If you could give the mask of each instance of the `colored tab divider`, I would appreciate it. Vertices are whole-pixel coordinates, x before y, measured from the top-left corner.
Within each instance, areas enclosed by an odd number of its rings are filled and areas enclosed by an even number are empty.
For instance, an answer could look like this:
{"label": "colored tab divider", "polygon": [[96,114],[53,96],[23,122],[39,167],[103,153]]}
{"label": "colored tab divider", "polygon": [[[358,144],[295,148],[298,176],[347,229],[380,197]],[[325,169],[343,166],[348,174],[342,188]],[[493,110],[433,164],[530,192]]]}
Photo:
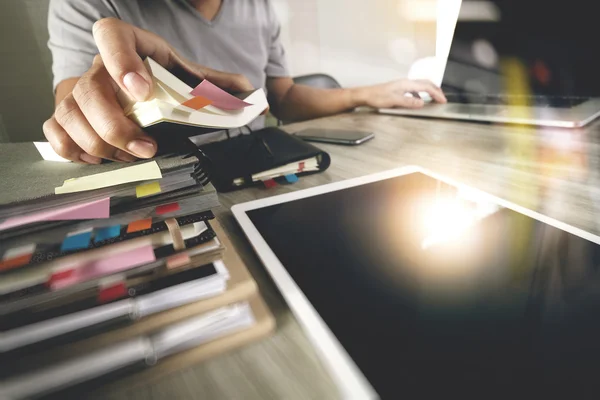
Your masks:
{"label": "colored tab divider", "polygon": [[161,193],[161,189],[160,184],[157,180],[156,182],[146,183],[147,184],[138,185],[136,188],[136,198],[140,198],[145,197],[156,194]]}
{"label": "colored tab divider", "polygon": [[95,230],[94,238],[94,242],[98,242],[120,236],[121,225],[114,225],[111,226],[99,228]]}
{"label": "colored tab divider", "polygon": [[117,273],[142,265],[156,261],[154,250],[152,245],[148,245],[121,252],[117,254],[83,263],[73,267],[71,273],[55,276],[49,281],[49,285],[52,290],[58,290],[76,284]]}
{"label": "colored tab divider", "polygon": [[75,270],[71,268],[72,269],[59,270],[61,271],[55,271],[50,277],[46,283],[46,286],[52,288],[56,283],[69,278],[74,275],[75,271]]}
{"label": "colored tab divider", "polygon": [[198,95],[180,104],[184,106],[197,110],[212,104],[212,100],[205,98],[207,97],[200,96]]}
{"label": "colored tab divider", "polygon": [[65,181],[61,187],[55,188],[55,194],[61,194],[85,191],[114,186],[127,183],[150,180],[161,179],[162,174],[156,161],[153,161],[133,166],[126,167],[111,171],[77,178],[72,178]]}
{"label": "colored tab divider", "polygon": [[63,241],[61,247],[61,251],[69,251],[76,250],[88,247],[90,243],[92,234],[92,227],[86,230],[73,232],[67,235]]}
{"label": "colored tab divider", "polygon": [[52,209],[25,215],[11,217],[0,223],[0,231],[37,222],[48,221],[76,220],[109,218],[110,214],[110,196],[102,199],[80,203],[73,205],[58,207]]}
{"label": "colored tab divider", "polygon": [[26,245],[20,246],[14,248],[8,249],[5,253],[0,263],[0,271],[3,271],[19,267],[28,264],[31,260],[31,259],[36,247],[36,244],[30,244]]}
{"label": "colored tab divider", "polygon": [[148,219],[144,219],[136,221],[135,221],[129,224],[127,228],[127,233],[131,233],[149,229],[152,227],[152,218],[146,218]]}
{"label": "colored tab divider", "polygon": [[289,175],[285,175],[285,178],[288,183],[293,183],[298,182],[298,177],[294,174],[287,174]]}
{"label": "colored tab divider", "polygon": [[244,101],[223,90],[207,80],[204,80],[189,93],[195,96],[201,96],[211,101],[213,106],[225,110],[239,110],[251,105],[251,104]]}
{"label": "colored tab divider", "polygon": [[274,179],[268,179],[263,181],[264,186],[268,189],[277,186],[277,184]]}
{"label": "colored tab divider", "polygon": [[109,286],[101,288],[98,293],[97,300],[100,304],[106,303],[126,296],[128,292],[127,286],[126,286],[125,282],[118,282]]}
{"label": "colored tab divider", "polygon": [[161,215],[173,212],[180,210],[180,205],[176,202],[172,203],[158,206],[154,209],[157,215]]}

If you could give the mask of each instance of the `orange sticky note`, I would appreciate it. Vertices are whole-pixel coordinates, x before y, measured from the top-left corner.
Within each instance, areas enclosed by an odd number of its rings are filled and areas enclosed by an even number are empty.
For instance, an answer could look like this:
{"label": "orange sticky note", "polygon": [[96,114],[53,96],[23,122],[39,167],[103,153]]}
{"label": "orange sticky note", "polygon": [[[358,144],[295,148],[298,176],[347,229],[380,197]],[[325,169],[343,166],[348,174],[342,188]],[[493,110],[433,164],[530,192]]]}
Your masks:
{"label": "orange sticky note", "polygon": [[151,228],[152,224],[152,218],[148,218],[141,220],[135,221],[129,224],[127,229],[127,233],[131,233]]}
{"label": "orange sticky note", "polygon": [[202,96],[196,96],[182,103],[181,104],[181,105],[197,110],[206,106],[212,104],[212,101]]}

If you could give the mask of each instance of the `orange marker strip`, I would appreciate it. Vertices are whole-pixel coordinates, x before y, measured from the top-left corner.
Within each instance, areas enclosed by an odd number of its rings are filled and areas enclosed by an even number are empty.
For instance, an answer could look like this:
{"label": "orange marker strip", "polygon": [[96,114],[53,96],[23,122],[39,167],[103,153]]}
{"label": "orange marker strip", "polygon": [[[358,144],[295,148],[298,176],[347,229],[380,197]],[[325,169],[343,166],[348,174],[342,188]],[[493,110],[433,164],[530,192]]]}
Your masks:
{"label": "orange marker strip", "polygon": [[202,96],[196,96],[182,103],[181,104],[181,105],[197,110],[206,106],[212,104],[212,101]]}
{"label": "orange marker strip", "polygon": [[127,233],[131,233],[143,230],[150,229],[152,225],[152,218],[149,218],[141,220],[135,221],[129,224],[127,229]]}

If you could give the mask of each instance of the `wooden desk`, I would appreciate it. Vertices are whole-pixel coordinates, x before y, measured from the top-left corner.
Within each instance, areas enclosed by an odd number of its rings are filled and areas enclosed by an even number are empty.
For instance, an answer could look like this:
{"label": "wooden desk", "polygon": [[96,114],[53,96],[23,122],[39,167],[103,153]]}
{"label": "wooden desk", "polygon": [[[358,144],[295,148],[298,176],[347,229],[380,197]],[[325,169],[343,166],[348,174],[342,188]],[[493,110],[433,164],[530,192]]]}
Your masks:
{"label": "wooden desk", "polygon": [[166,377],[147,387],[132,389],[122,388],[101,394],[101,398],[127,399],[192,399],[338,399],[335,387],[317,358],[315,352],[251,249],[229,210],[233,204],[364,175],[406,165],[419,165],[596,234],[600,234],[600,212],[599,145],[600,121],[585,129],[573,130],[547,129],[407,118],[364,113],[353,113],[286,126],[288,132],[310,127],[347,128],[367,129],[376,133],[375,139],[359,146],[318,145],[331,154],[332,166],[324,173],[303,178],[297,183],[268,190],[256,188],[221,195],[222,208],[215,211],[258,284],[276,318],[278,327],[274,336],[260,342]]}

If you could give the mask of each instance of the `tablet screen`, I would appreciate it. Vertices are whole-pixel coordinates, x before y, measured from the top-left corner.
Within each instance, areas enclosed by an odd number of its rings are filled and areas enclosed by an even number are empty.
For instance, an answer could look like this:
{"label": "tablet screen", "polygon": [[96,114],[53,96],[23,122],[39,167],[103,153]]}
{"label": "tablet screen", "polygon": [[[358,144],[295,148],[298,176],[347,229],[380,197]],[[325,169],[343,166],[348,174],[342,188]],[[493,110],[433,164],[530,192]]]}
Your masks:
{"label": "tablet screen", "polygon": [[507,208],[483,200],[474,193],[457,188],[422,173],[415,173],[248,211],[249,218],[340,343],[382,398],[396,398],[403,393],[437,394],[476,393],[485,397],[502,392],[524,395],[554,394],[563,388],[574,394],[597,385],[595,376],[600,362],[600,252],[597,244]]}

